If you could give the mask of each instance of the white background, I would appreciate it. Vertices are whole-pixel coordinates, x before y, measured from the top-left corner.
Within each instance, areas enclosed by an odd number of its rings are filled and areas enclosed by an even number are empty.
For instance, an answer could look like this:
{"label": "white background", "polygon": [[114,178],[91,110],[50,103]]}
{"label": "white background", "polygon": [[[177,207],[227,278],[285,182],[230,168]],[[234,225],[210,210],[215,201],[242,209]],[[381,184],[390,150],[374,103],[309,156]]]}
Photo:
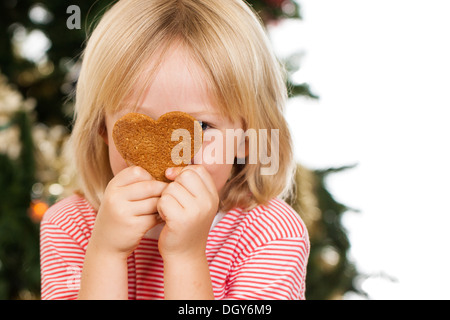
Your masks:
{"label": "white background", "polygon": [[[326,183],[338,201],[361,210],[361,213],[345,213],[344,220],[352,246],[350,256],[355,262],[360,272],[371,276],[360,284],[372,299],[450,299],[450,258],[449,241],[450,213],[449,207],[450,183],[450,1],[442,0],[300,0],[303,21],[288,21],[271,29],[271,36],[279,55],[285,56],[299,50],[304,52],[300,69],[295,75],[296,82],[307,82],[320,97],[318,101],[297,98],[290,101],[287,114],[294,135],[297,161],[312,169],[357,164],[356,168],[330,176]],[[345,295],[347,299],[360,298],[354,295]]]}

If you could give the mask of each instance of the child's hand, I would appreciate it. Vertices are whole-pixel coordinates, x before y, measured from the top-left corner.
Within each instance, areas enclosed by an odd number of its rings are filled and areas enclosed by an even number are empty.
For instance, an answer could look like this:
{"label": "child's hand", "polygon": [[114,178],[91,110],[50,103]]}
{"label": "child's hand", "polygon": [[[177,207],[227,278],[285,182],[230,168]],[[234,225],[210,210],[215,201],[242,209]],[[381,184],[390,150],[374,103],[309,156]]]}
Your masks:
{"label": "child's hand", "polygon": [[153,179],[147,171],[139,167],[135,166],[126,168],[120,172],[111,180],[106,189],[97,216],[92,237],[95,242],[95,246],[103,252],[123,255],[125,258],[135,249],[146,232],[160,222],[157,212],[156,206],[161,193],[168,184]]}
{"label": "child's hand", "polygon": [[170,179],[175,179],[162,193],[157,205],[158,212],[166,224],[161,233],[159,240],[159,250],[164,260],[173,256],[195,258],[205,254],[206,242],[211,225],[218,208],[219,197],[214,183],[210,175],[202,165],[190,165],[180,171],[180,168],[174,168],[166,170],[166,176]]}

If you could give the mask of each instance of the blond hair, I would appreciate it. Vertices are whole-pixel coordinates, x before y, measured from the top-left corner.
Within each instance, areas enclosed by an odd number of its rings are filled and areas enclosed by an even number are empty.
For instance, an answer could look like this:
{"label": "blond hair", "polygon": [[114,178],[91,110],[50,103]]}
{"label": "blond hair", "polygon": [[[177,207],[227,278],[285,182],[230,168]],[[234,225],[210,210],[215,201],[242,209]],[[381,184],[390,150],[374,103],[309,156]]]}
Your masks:
{"label": "blond hair", "polygon": [[[206,74],[209,90],[218,103],[221,114],[235,122],[239,120],[244,128],[268,129],[270,142],[270,129],[279,129],[279,169],[275,175],[260,175],[261,164],[235,164],[230,178],[222,190],[220,210],[228,210],[237,206],[247,209],[258,204],[264,204],[273,197],[285,195],[290,189],[294,170],[291,137],[283,113],[287,92],[283,70],[273,53],[261,22],[249,6],[241,0],[120,0],[106,12],[90,37],[83,55],[83,62],[77,86],[75,109],[75,123],[71,138],[74,160],[79,174],[81,191],[94,208],[98,209],[105,189],[113,175],[109,162],[107,146],[99,134],[104,128],[105,113],[119,111],[125,98],[133,92],[150,60],[156,66],[163,57],[164,53],[175,40],[183,43]],[[268,141],[266,151],[270,154],[271,147]],[[151,80],[151,71],[148,77],[147,85]]]}

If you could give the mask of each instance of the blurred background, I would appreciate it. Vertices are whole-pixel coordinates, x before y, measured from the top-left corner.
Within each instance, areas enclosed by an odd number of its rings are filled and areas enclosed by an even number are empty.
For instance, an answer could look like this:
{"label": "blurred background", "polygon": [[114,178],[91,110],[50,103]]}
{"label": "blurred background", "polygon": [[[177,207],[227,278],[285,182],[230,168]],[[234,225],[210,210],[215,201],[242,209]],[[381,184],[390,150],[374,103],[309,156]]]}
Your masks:
{"label": "blurred background", "polygon": [[[446,229],[450,222],[448,204],[450,173],[449,131],[450,83],[449,2],[445,0],[254,0],[249,2],[262,17],[280,60],[286,65],[291,96],[286,112],[294,136],[297,170],[297,195],[289,201],[303,218],[310,232],[311,251],[308,269],[306,295],[308,299],[450,299],[447,287],[450,283],[449,234]],[[39,299],[40,284],[39,267],[39,221],[48,207],[73,191],[74,174],[67,165],[63,150],[71,129],[73,101],[71,94],[75,87],[86,36],[112,1],[0,0],[0,299]]]}

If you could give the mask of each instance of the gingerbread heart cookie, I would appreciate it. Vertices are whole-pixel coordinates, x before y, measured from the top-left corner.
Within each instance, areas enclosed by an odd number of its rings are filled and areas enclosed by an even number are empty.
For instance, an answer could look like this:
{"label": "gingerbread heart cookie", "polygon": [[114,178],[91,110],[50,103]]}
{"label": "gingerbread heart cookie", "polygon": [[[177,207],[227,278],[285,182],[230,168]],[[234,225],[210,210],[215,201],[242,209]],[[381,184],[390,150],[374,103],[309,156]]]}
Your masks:
{"label": "gingerbread heart cookie", "polygon": [[122,117],[115,123],[112,134],[116,148],[124,159],[130,164],[140,166],[148,171],[156,180],[170,182],[165,176],[166,169],[170,167],[182,167],[188,165],[201,146],[203,137],[202,127],[198,121],[187,113],[175,111],[164,114],[156,121],[150,117],[139,113],[129,113]]}

